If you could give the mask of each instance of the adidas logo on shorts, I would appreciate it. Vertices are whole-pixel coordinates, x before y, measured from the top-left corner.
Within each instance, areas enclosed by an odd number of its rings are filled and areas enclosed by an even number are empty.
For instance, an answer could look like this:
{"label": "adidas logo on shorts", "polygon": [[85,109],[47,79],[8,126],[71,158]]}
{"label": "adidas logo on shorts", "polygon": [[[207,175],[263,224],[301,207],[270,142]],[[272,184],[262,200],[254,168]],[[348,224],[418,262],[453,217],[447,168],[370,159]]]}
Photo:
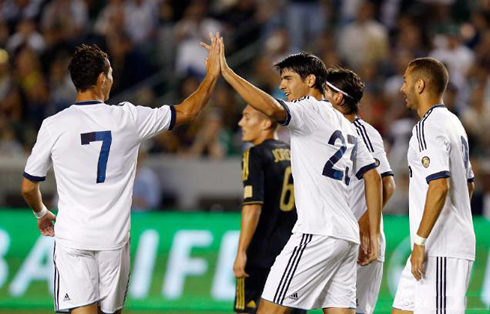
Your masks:
{"label": "adidas logo on shorts", "polygon": [[64,297],[63,301],[71,301],[71,300],[68,294],[66,293]]}
{"label": "adidas logo on shorts", "polygon": [[294,294],[288,295],[290,296],[286,297],[294,300],[298,300],[298,298],[299,298],[297,293],[292,293]]}

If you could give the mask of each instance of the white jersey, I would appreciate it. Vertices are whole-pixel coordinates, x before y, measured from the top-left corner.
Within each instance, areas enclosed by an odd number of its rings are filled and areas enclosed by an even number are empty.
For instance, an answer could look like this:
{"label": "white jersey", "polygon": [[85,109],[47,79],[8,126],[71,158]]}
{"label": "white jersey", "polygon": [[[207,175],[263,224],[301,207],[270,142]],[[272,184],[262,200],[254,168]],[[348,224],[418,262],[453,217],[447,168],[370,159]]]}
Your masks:
{"label": "white jersey", "polygon": [[409,197],[410,230],[413,246],[413,236],[417,233],[424,211],[429,181],[442,178],[450,178],[449,190],[443,209],[426,242],[426,251],[429,256],[440,256],[460,258],[474,260],[475,254],[475,240],[467,182],[472,181],[474,177],[469,158],[469,150],[467,136],[463,126],[457,117],[442,105],[437,105],[429,109],[422,119],[415,125],[409,145],[408,158],[410,176]]}
{"label": "white jersey", "polygon": [[163,106],[157,109],[137,106],[127,102],[115,107],[98,101],[88,101],[77,103],[59,113],[44,120],[38,134],[37,141],[27,162],[24,177],[32,181],[43,181],[52,162],[53,165],[59,198],[57,220],[55,224],[55,240],[68,247],[89,250],[104,250],[122,248],[129,239],[130,223],[130,211],[139,145],[144,140],[163,131],[171,129],[175,123],[175,109],[171,106]]}
{"label": "white jersey", "polygon": [[287,118],[284,124],[290,130],[291,140],[291,164],[295,190],[295,200],[297,209],[298,219],[293,232],[330,236],[352,242],[359,243],[359,230],[358,223],[349,205],[349,190],[348,186],[354,175],[361,178],[365,172],[376,167],[375,161],[367,149],[363,141],[359,139],[357,134],[349,121],[340,113],[332,107],[331,103],[325,100],[320,101],[312,97],[306,97],[289,103],[280,101],[287,111]]}
{"label": "white jersey", "polygon": [[[393,176],[392,170],[387,158],[382,137],[376,129],[358,117],[353,123],[359,136],[363,141],[367,148],[374,158],[378,167],[377,169],[382,177],[389,176]],[[365,187],[364,180],[353,177],[350,186],[350,205],[357,220],[366,212],[367,208],[365,196]],[[378,260],[384,261],[384,258],[386,243],[383,227],[383,220],[381,216],[380,241]]]}

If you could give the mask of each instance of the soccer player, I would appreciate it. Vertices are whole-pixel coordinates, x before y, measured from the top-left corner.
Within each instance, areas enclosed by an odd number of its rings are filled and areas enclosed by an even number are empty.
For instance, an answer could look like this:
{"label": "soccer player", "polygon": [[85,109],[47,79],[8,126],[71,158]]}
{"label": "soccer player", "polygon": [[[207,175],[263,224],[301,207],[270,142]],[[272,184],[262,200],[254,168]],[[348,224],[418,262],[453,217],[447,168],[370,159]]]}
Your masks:
{"label": "soccer player", "polygon": [[[242,168],[242,177],[244,188],[241,229],[238,249],[234,265],[234,273],[237,280],[236,296],[234,310],[239,313],[256,313],[267,276],[274,261],[290,238],[292,229],[297,219],[294,198],[294,190],[290,162],[290,150],[289,145],[276,139],[276,131],[278,123],[250,106],[246,106],[239,124],[242,129],[242,141],[251,142],[254,146],[246,150],[243,155]],[[297,311],[298,314],[306,311]]]}
{"label": "soccer player", "polygon": [[[218,35],[211,35],[211,47],[206,64],[207,74],[197,91],[177,106],[165,106],[155,109],[137,106],[127,102],[114,106],[106,105],[113,81],[111,65],[107,55],[96,46],[83,45],[77,48],[69,66],[71,77],[77,91],[77,98],[74,105],[44,120],[38,134],[37,141],[27,162],[22,183],[22,194],[37,218],[38,228],[44,236],[55,236],[54,258],[55,274],[54,298],[56,311],[69,311],[73,313],[121,313],[123,307],[129,279],[129,266],[130,210],[138,150],[141,142],[163,131],[171,130],[174,125],[192,121],[207,102],[220,74]],[[44,179],[52,162],[59,196],[59,210],[57,218],[44,206],[39,186]]]}
{"label": "soccer player", "polygon": [[325,313],[354,313],[355,302],[356,263],[358,254],[359,236],[358,224],[348,204],[348,185],[353,175],[364,178],[368,192],[367,202],[371,235],[370,261],[377,259],[381,202],[381,179],[375,168],[375,162],[362,141],[358,141],[358,137],[350,122],[346,119],[327,101],[322,101],[326,72],[326,67],[318,57],[304,53],[291,55],[275,65],[281,76],[280,86],[288,101],[277,100],[237,75],[226,63],[223,40],[221,38],[221,69],[223,77],[240,95],[250,105],[272,119],[281,123],[291,131],[291,164],[295,190],[295,200],[298,218],[289,241],[276,259],[266,282],[258,313],[290,313],[293,308],[307,309],[322,308]]}
{"label": "soccer player", "polygon": [[419,58],[410,62],[406,70],[401,92],[405,95],[408,109],[415,110],[420,119],[413,130],[409,144],[408,157],[410,181],[409,190],[409,210],[412,253],[402,273],[393,305],[393,313],[464,313],[466,305],[466,293],[475,256],[475,241],[470,204],[470,199],[474,189],[474,177],[469,159],[469,151],[467,135],[459,119],[443,105],[443,95],[448,83],[449,77],[446,67],[438,60],[431,58]]}
{"label": "soccer player", "polygon": [[[386,156],[382,137],[376,129],[361,119],[358,115],[360,101],[363,95],[364,85],[359,76],[351,70],[338,67],[328,69],[326,78],[325,95],[335,108],[341,112],[355,127],[357,132],[376,161],[378,165],[377,169],[382,178],[383,208],[394,193],[395,185],[391,168]],[[369,265],[357,265],[357,304],[356,313],[363,314],[372,314],[376,304],[382,279],[384,258],[386,243],[383,228],[383,223],[381,218],[380,244],[378,259]],[[350,186],[350,204],[356,218],[360,222],[361,236],[369,231],[367,221],[365,195],[365,186],[363,181],[353,177]],[[359,262],[363,262],[361,257]]]}

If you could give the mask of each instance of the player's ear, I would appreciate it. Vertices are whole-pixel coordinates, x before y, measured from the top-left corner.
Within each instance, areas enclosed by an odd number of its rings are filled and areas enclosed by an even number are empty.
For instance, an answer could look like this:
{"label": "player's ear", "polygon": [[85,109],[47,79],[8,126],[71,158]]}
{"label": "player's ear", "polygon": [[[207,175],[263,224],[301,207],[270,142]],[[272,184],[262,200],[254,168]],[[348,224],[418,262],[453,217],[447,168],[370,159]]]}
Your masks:
{"label": "player's ear", "polygon": [[337,104],[342,105],[343,101],[344,101],[344,97],[342,93],[338,92],[336,93],[334,93],[334,98]]}
{"label": "player's ear", "polygon": [[263,119],[261,123],[261,126],[263,130],[267,130],[271,128],[272,124],[271,120],[267,119]]}
{"label": "player's ear", "polygon": [[311,74],[306,77],[306,81],[307,85],[311,88],[313,88],[316,82],[316,76],[312,74]]}
{"label": "player's ear", "polygon": [[105,72],[101,72],[98,76],[97,81],[97,85],[99,85],[99,86],[103,84],[105,81],[107,79],[105,74],[103,73]]}
{"label": "player's ear", "polygon": [[426,82],[422,79],[418,79],[420,80],[417,80],[415,87],[416,91],[418,94],[422,93],[425,89],[426,85]]}

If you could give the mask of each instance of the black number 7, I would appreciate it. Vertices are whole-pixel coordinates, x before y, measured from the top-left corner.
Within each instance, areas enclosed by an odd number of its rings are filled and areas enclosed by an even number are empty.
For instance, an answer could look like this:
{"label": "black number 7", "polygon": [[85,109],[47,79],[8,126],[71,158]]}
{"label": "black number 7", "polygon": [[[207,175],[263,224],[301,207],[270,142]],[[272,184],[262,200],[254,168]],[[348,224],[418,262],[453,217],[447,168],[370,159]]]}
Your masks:
{"label": "black number 7", "polygon": [[106,178],[107,160],[108,162],[109,153],[112,141],[111,131],[100,131],[96,132],[85,133],[81,134],[81,145],[87,145],[91,142],[98,141],[102,141],[102,144],[99,156],[97,168],[97,178],[96,183],[103,183]]}

